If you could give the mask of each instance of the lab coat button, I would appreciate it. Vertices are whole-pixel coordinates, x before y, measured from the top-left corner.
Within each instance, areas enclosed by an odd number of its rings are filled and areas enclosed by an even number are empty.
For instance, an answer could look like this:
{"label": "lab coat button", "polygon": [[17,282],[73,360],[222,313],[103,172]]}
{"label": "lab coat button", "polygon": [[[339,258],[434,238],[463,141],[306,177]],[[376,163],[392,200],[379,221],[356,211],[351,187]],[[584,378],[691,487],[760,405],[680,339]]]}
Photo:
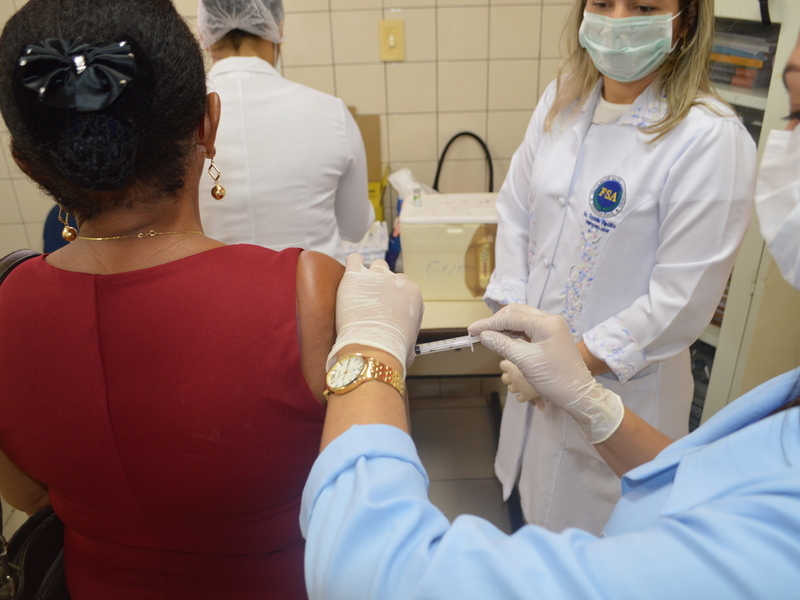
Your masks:
{"label": "lab coat button", "polygon": [[566,202],[565,198],[561,197],[558,198],[558,202],[563,208],[566,204]]}
{"label": "lab coat button", "polygon": [[548,260],[546,257],[543,261],[545,268],[549,268],[550,264],[549,258]]}

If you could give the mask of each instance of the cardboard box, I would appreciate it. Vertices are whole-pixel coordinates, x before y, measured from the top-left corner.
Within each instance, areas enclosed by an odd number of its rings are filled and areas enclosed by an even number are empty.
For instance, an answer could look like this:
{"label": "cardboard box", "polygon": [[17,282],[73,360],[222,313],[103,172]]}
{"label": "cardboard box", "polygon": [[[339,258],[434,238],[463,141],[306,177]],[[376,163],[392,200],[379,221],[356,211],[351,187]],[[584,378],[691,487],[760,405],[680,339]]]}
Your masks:
{"label": "cardboard box", "polygon": [[482,297],[494,266],[494,245],[497,226],[496,193],[475,193],[471,194],[440,194],[422,195],[418,204],[404,202],[400,217],[403,270],[420,287],[424,301],[471,301],[482,302]]}
{"label": "cardboard box", "polygon": [[376,220],[383,220],[383,213],[382,198],[387,183],[388,171],[381,166],[381,152],[380,119],[379,115],[359,115],[354,107],[348,107],[360,129],[365,148],[367,163],[367,174],[369,190],[369,197],[375,209]]}

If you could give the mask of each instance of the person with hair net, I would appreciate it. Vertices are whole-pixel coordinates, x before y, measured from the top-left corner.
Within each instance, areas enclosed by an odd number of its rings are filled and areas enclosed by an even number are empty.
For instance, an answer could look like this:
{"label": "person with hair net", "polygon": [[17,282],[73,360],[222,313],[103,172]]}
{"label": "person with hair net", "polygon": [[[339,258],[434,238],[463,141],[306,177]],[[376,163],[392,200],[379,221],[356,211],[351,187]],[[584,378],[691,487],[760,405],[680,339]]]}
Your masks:
{"label": "person with hair net", "polygon": [[281,0],[199,0],[198,25],[201,42],[210,52],[214,63],[209,73],[209,90],[219,93],[224,109],[217,137],[218,154],[215,163],[227,194],[219,201],[204,186],[200,191],[200,212],[206,234],[225,243],[251,243],[277,250],[294,247],[323,252],[343,263],[346,255],[342,241],[358,242],[376,218],[368,196],[366,157],[359,128],[342,100],[283,78],[275,68],[283,38],[283,6]]}

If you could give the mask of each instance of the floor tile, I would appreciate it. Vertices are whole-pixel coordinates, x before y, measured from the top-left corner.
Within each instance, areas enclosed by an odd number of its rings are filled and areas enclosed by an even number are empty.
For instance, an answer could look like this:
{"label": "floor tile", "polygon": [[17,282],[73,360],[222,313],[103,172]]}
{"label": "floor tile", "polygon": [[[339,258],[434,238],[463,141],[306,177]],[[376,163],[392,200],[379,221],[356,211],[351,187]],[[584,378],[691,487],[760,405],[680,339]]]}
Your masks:
{"label": "floor tile", "polygon": [[477,479],[494,477],[493,464],[496,444],[489,407],[475,407],[473,408],[415,409],[410,411],[411,419],[411,434],[417,446],[421,460],[431,480],[446,479]]}
{"label": "floor tile", "polygon": [[486,479],[431,481],[429,489],[429,498],[445,515],[452,522],[456,516],[463,514],[470,514],[484,518],[506,533],[510,533],[509,518],[502,497],[502,490],[498,479]]}

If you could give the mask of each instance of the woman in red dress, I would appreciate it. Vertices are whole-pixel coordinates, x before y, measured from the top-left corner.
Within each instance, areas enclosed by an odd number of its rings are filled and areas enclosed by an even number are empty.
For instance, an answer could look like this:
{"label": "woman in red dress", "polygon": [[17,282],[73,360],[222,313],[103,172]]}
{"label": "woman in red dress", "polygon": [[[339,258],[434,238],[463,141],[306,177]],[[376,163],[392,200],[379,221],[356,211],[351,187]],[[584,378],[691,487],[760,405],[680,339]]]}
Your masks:
{"label": "woman in red dress", "polygon": [[[323,416],[324,362],[333,341],[333,308],[342,266],[325,255],[293,249],[277,252],[250,245],[227,246],[205,236],[198,215],[198,185],[212,158],[221,105],[216,94],[206,94],[202,53],[194,37],[169,0],[30,0],[7,23],[0,38],[0,109],[11,136],[11,149],[17,165],[79,221],[77,230],[65,226],[66,247],[22,264],[0,285],[0,491],[12,506],[29,513],[51,504],[65,525],[65,572],[72,600],[229,599],[304,598],[303,546],[298,523],[300,493],[319,446]],[[225,176],[207,187],[220,197]]]}

